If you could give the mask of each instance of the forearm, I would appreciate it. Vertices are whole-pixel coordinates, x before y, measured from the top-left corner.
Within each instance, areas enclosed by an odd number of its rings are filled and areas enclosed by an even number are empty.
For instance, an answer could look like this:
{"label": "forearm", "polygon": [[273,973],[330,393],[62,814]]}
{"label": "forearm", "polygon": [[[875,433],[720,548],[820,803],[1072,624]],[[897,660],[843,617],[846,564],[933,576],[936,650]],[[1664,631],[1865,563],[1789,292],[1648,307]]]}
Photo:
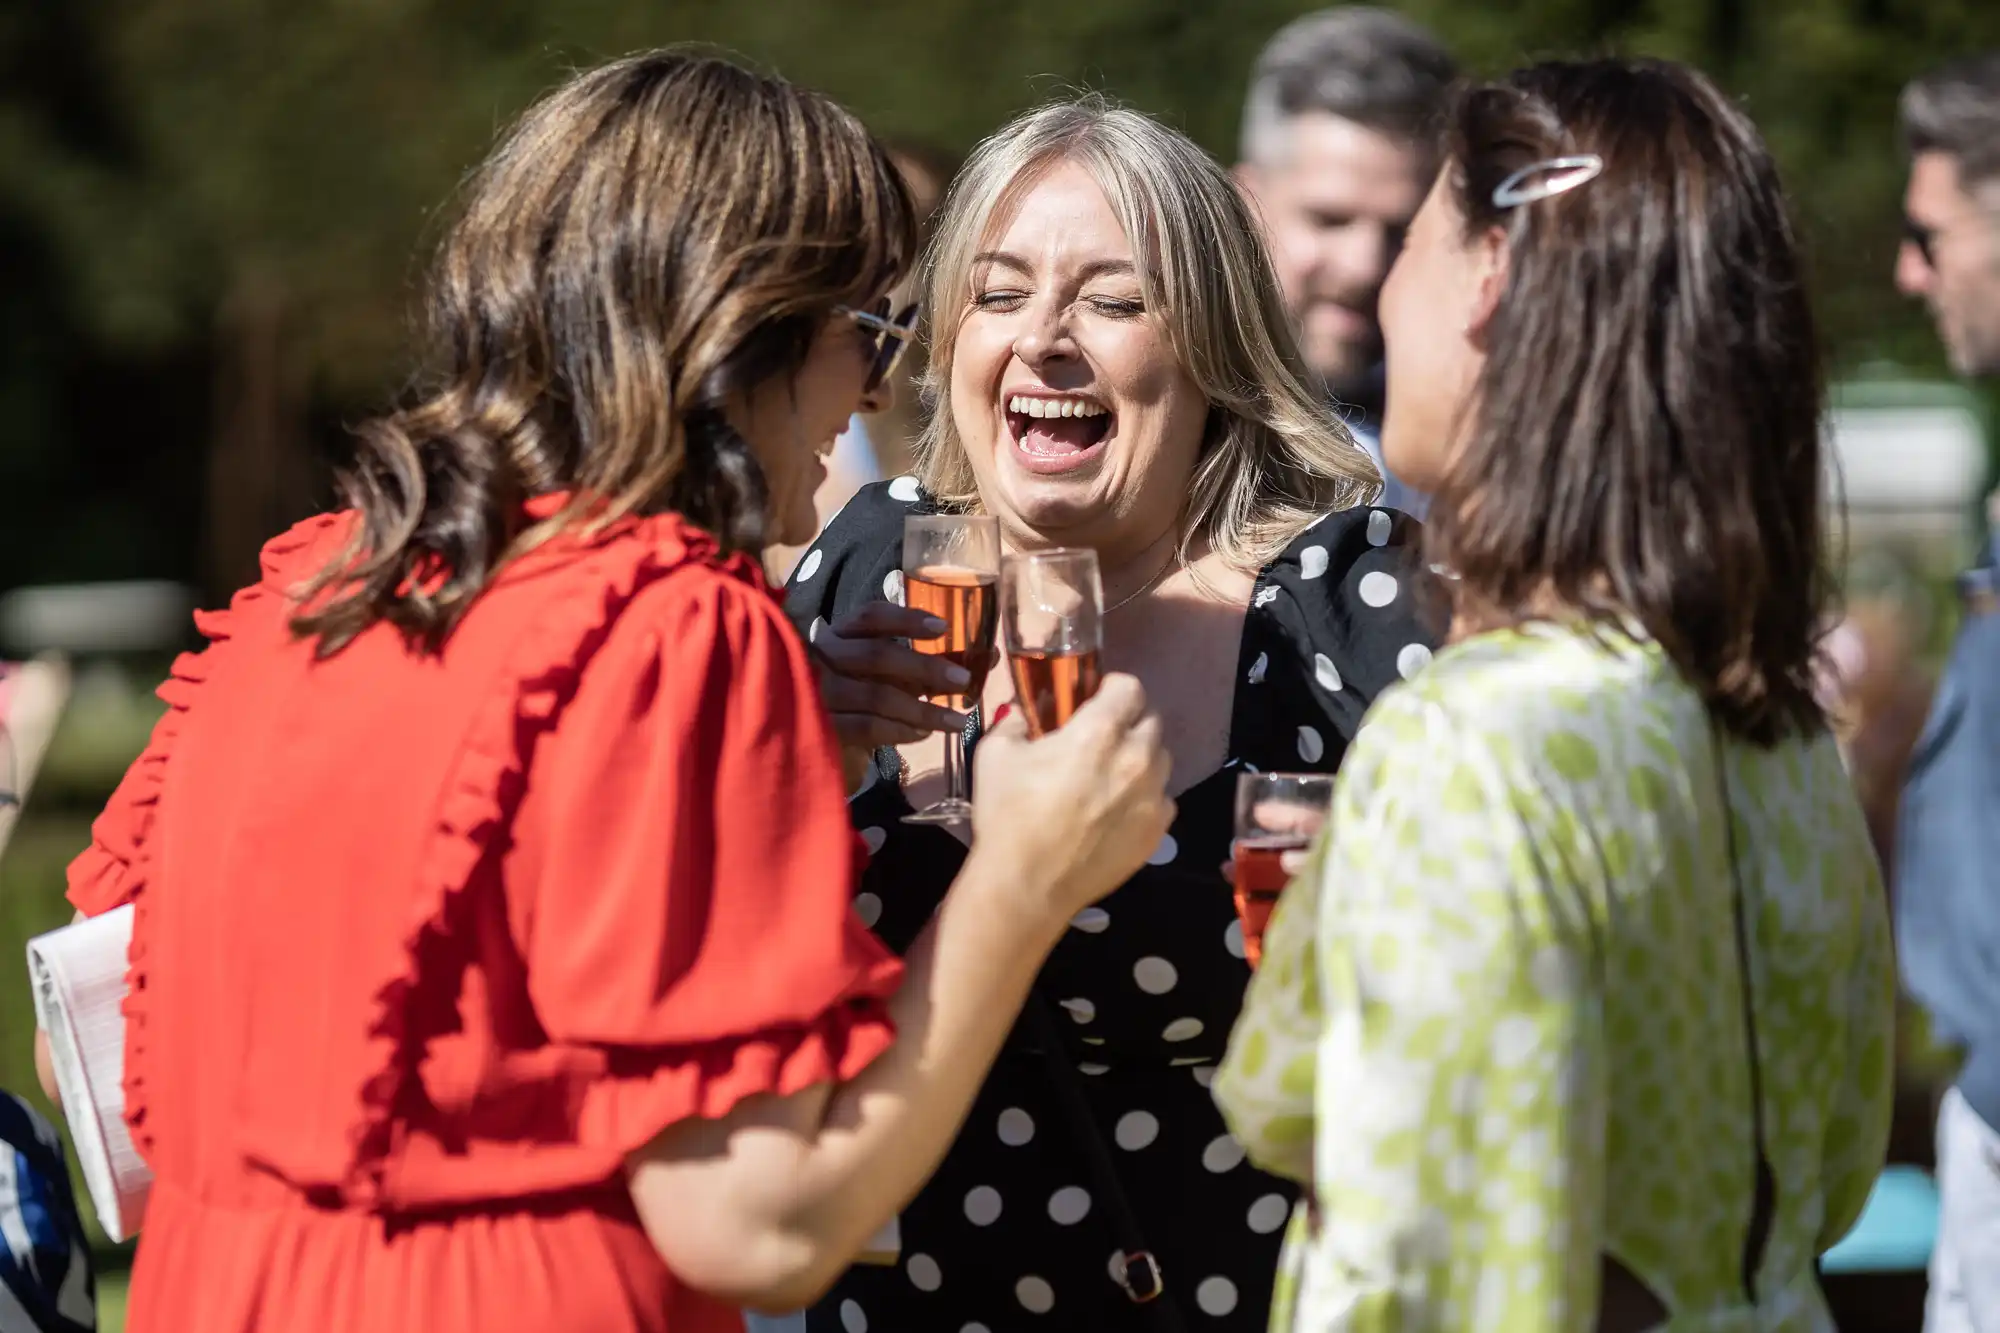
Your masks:
{"label": "forearm", "polygon": [[1013,901],[1013,873],[974,856],[907,957],[907,979],[890,1006],[899,1034],[894,1046],[854,1080],[835,1089],[798,1178],[791,1223],[843,1257],[851,1254],[923,1185],[956,1135],[1061,929]]}
{"label": "forearm", "polygon": [[766,1309],[796,1308],[813,1300],[846,1268],[867,1238],[916,1193],[953,1140],[1063,923],[1038,920],[1017,889],[1018,872],[974,855],[907,957],[905,981],[889,1007],[897,1026],[897,1041],[854,1080],[837,1086],[819,1085],[781,1099],[755,1099],[719,1122],[682,1122],[635,1157],[632,1180],[635,1202],[664,1259],[687,1281],[727,1300]]}

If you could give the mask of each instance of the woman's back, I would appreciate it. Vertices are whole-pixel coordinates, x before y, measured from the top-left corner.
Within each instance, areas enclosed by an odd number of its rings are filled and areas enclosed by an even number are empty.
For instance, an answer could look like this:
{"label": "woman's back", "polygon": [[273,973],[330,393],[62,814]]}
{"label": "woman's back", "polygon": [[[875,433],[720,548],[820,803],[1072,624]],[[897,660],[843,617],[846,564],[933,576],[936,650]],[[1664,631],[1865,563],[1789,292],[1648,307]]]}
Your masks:
{"label": "woman's back", "polygon": [[[327,659],[292,634],[287,595],[340,547],[349,519],[328,515],[271,544],[264,580],[203,626],[214,645],[176,664],[167,717],[73,873],[72,897],[89,913],[136,901],[127,1093],[137,1141],[158,1175],[134,1284],[134,1328],[536,1328],[734,1330],[737,1316],[673,1280],[638,1224],[623,1174],[627,1157],[683,1117],[718,1114],[747,1095],[851,1076],[891,1039],[878,1007],[900,972],[853,921],[837,866],[854,854],[831,748],[803,652],[746,559],[721,560],[708,537],[673,517],[623,521],[593,540],[563,537],[507,566],[435,656],[379,624]],[[758,875],[734,861],[754,847]]]}
{"label": "woman's back", "polygon": [[[1311,1006],[1252,1003],[1218,1087],[1237,1127],[1281,1159],[1299,1134],[1282,1080],[1298,1078],[1299,1038],[1317,1039],[1317,1176],[1325,1229],[1292,1253],[1302,1327],[1321,1327],[1314,1311],[1380,1298],[1372,1279],[1405,1268],[1451,1326],[1496,1327],[1517,1301],[1558,1313],[1550,1327],[1588,1326],[1600,1254],[1620,1263],[1688,1327],[1761,1329],[1825,1327],[1811,1261],[1859,1215],[1886,1135],[1891,976],[1885,904],[1861,817],[1829,736],[1759,748],[1725,741],[1726,796],[1706,710],[1657,647],[1619,633],[1532,627],[1482,636],[1442,653],[1420,679],[1384,698],[1351,752],[1323,862],[1288,895],[1256,987],[1315,988],[1329,1011],[1324,1029],[1284,1033],[1273,1020]],[[1744,899],[1765,1131],[1777,1191],[1753,1311],[1744,1308],[1743,1257],[1753,1209],[1755,1129],[1725,799],[1734,819],[1733,858]],[[1427,1159],[1413,1194],[1402,1171],[1409,1151]]]}

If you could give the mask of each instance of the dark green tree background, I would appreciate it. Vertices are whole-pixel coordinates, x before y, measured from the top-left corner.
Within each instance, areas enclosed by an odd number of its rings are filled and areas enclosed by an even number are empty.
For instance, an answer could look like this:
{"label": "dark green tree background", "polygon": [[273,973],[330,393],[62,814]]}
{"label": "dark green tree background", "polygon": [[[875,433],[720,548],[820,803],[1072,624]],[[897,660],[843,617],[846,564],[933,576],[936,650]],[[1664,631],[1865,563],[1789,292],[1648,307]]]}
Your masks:
{"label": "dark green tree background", "polygon": [[[1231,154],[1248,62],[1271,30],[1312,5],[1284,0],[527,0],[17,0],[0,15],[0,479],[10,509],[0,533],[0,584],[158,573],[220,588],[241,572],[260,535],[315,498],[320,459],[348,421],[393,395],[404,366],[409,311],[440,205],[501,124],[570,67],[652,44],[697,39],[734,49],[841,97],[882,130],[962,150],[1015,110],[1069,88],[1100,88],[1178,124],[1222,157]],[[1443,34],[1471,68],[1491,72],[1540,54],[1620,50],[1693,60],[1746,100],[1783,160],[1811,239],[1830,350],[1841,369],[1880,359],[1937,369],[1925,320],[1890,289],[1901,173],[1894,137],[1895,93],[1906,76],[1946,56],[2000,41],[2000,5],[1978,0],[1406,0],[1402,7]]]}

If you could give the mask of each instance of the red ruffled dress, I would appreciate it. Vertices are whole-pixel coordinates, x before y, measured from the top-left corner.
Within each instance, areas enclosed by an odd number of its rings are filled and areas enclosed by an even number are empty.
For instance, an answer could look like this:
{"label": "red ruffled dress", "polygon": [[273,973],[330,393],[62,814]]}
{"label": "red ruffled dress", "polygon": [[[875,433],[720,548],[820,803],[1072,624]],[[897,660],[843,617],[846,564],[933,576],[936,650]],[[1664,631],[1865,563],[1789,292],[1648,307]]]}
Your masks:
{"label": "red ruffled dress", "polygon": [[178,661],[161,693],[170,708],[70,871],[70,899],[87,914],[136,903],[127,1045],[128,1120],[157,1177],[130,1287],[132,1333],[336,1330],[372,1333],[717,1333],[742,1327],[738,1314],[676,1280],[642,1233],[622,1176],[626,1155],[686,1116],[720,1116],[746,1096],[853,1077],[893,1040],[884,1004],[901,970],[849,907],[860,848],[847,819],[834,741],[802,646],[750,561],[721,558],[711,538],[672,515],[623,521],[591,539],[561,538],[504,569],[436,658],[417,655],[381,625],[323,662],[288,630],[292,590],[339,547],[351,518],[332,514],[303,524],[266,547],[262,581],[199,624],[212,646]]}

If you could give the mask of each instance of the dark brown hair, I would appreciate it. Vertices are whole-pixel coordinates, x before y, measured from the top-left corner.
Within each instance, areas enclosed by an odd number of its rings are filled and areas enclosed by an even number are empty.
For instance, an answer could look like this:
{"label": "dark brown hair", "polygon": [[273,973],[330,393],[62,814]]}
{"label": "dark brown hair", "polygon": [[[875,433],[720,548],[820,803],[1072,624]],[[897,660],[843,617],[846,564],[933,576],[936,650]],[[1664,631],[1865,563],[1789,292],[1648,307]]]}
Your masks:
{"label": "dark brown hair", "polygon": [[[1664,649],[1728,731],[1762,745],[1824,725],[1810,676],[1827,593],[1821,513],[1822,364],[1798,245],[1774,164],[1749,119],[1698,72],[1668,62],[1607,60],[1541,65],[1459,93],[1445,126],[1444,167],[1470,237],[1498,228],[1507,238],[1507,282],[1490,325],[1474,425],[1435,501],[1426,542],[1458,577],[1453,596],[1471,624],[1520,622],[1552,603],[1598,621],[1635,619]],[[1573,153],[1602,156],[1602,175],[1568,192],[1510,209],[1495,206],[1495,187],[1525,164]]]}
{"label": "dark brown hair", "polygon": [[[868,303],[904,272],[916,250],[916,222],[907,191],[885,152],[852,115],[826,98],[705,53],[669,49],[627,58],[581,74],[528,111],[469,182],[462,213],[442,244],[430,287],[431,383],[414,404],[364,425],[342,491],[360,518],[352,541],[303,592],[309,605],[293,627],[331,653],[379,620],[435,649],[501,564],[571,524],[601,524],[635,512],[676,509],[733,550],[758,551],[766,542],[766,483],[745,442],[723,422],[723,403],[756,383],[796,373],[833,306]],[[524,527],[521,500],[562,489],[573,495],[563,514]]]}

